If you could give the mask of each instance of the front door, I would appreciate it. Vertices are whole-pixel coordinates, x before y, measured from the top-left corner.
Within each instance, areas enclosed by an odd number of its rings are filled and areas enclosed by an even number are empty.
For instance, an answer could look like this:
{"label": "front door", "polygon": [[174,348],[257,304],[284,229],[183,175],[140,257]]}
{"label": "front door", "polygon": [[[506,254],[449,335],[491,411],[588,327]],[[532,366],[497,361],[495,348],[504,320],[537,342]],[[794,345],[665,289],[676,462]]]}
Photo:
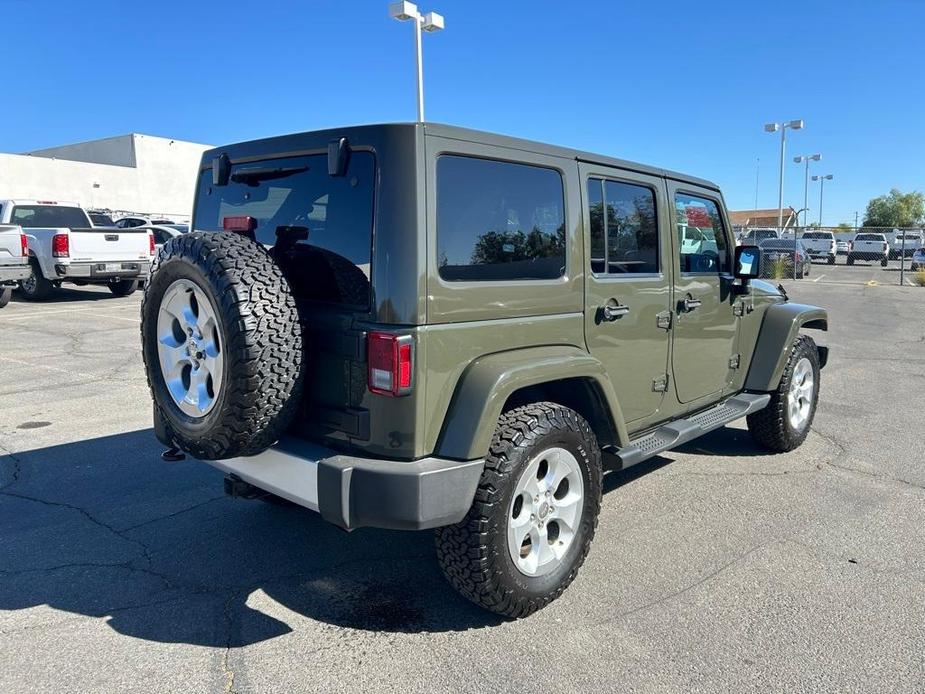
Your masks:
{"label": "front door", "polygon": [[664,181],[659,178],[598,165],[580,164],[583,191],[586,291],[585,331],[588,349],[607,369],[630,430],[646,425],[646,420],[656,419],[668,386],[667,375],[670,321],[671,265],[671,243]]}
{"label": "front door", "polygon": [[681,403],[717,399],[731,382],[736,368],[737,320],[734,311],[735,296],[732,292],[732,244],[728,225],[724,219],[721,199],[716,191],[700,190],[669,182],[668,193],[671,198],[675,238],[674,260],[675,272],[674,310],[676,314],[673,336],[672,369],[677,397]]}

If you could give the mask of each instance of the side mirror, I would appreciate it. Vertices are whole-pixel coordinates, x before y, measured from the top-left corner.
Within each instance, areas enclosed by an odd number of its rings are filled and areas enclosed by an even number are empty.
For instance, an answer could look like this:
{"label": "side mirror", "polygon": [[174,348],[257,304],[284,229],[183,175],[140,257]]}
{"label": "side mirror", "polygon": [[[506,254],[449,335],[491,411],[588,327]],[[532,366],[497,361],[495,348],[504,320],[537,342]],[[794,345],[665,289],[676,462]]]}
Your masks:
{"label": "side mirror", "polygon": [[742,280],[743,285],[746,285],[750,279],[759,277],[761,272],[761,252],[759,246],[753,246],[743,245],[735,248],[735,265],[734,276],[738,279]]}

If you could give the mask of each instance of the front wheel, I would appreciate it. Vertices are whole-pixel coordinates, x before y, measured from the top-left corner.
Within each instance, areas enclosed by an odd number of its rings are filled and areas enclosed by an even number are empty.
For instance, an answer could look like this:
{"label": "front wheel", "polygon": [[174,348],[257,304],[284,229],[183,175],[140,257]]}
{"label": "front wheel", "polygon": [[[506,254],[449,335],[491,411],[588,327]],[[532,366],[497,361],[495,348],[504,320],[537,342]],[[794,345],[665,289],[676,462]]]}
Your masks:
{"label": "front wheel", "polygon": [[552,402],[538,402],[503,413],[495,432],[472,507],[462,522],[436,530],[437,559],[447,579],[462,595],[485,609],[513,618],[527,616],[559,597],[574,579],[587,554],[595,531],[600,507],[602,478],[601,457],[595,436],[586,421],[575,411]]}
{"label": "front wheel", "polygon": [[818,399],[820,370],[818,352],[814,341],[809,336],[801,335],[794,342],[778,388],[772,395],[769,403],[764,409],[747,416],[748,430],[757,443],[773,451],[784,452],[793,450],[802,444],[810,429],[814,416]]}

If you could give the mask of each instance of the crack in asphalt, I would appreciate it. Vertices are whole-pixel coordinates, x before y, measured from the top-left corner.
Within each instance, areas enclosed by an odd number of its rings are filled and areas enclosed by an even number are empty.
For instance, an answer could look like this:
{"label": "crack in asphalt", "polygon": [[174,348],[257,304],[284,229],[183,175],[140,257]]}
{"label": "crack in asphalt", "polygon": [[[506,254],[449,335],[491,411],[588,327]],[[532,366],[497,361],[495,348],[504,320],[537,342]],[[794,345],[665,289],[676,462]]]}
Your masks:
{"label": "crack in asphalt", "polygon": [[[22,469],[21,465],[23,461],[15,454],[10,450],[1,445],[0,446],[0,451],[3,451],[5,456],[13,461],[13,466],[11,480],[6,484],[0,487],[0,492],[2,492],[19,482]],[[4,461],[0,461],[1,464]]]}
{"label": "crack in asphalt", "polygon": [[234,618],[233,607],[235,602],[245,593],[241,590],[236,590],[231,592],[224,606],[224,612],[226,631],[226,641],[224,650],[221,660],[221,669],[225,679],[224,693],[229,694],[236,694],[235,683],[235,672],[230,663],[230,658],[232,650],[232,645]]}
{"label": "crack in asphalt", "polygon": [[836,448],[839,452],[832,461],[824,461],[824,465],[828,466],[840,471],[856,474],[865,477],[882,481],[897,483],[917,489],[925,490],[925,486],[902,478],[890,477],[890,476],[858,469],[845,465],[842,461],[847,459],[849,455],[847,447],[840,443],[833,435],[827,434],[821,431],[816,426],[811,426],[811,430]]}
{"label": "crack in asphalt", "polygon": [[174,518],[212,503],[226,498],[225,494],[213,497],[189,507],[180,510],[167,515],[157,517],[144,521],[140,523],[122,528],[119,532],[128,532],[162,521]]}

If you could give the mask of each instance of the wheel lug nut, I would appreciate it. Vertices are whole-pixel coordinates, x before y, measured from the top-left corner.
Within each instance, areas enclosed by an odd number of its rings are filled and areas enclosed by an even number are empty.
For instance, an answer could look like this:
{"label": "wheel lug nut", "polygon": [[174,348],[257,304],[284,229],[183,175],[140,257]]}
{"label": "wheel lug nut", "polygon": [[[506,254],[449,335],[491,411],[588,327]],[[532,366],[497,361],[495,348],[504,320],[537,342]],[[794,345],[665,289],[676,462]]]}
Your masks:
{"label": "wheel lug nut", "polygon": [[536,519],[536,518],[535,514],[531,514],[530,519],[531,521],[535,521]]}

